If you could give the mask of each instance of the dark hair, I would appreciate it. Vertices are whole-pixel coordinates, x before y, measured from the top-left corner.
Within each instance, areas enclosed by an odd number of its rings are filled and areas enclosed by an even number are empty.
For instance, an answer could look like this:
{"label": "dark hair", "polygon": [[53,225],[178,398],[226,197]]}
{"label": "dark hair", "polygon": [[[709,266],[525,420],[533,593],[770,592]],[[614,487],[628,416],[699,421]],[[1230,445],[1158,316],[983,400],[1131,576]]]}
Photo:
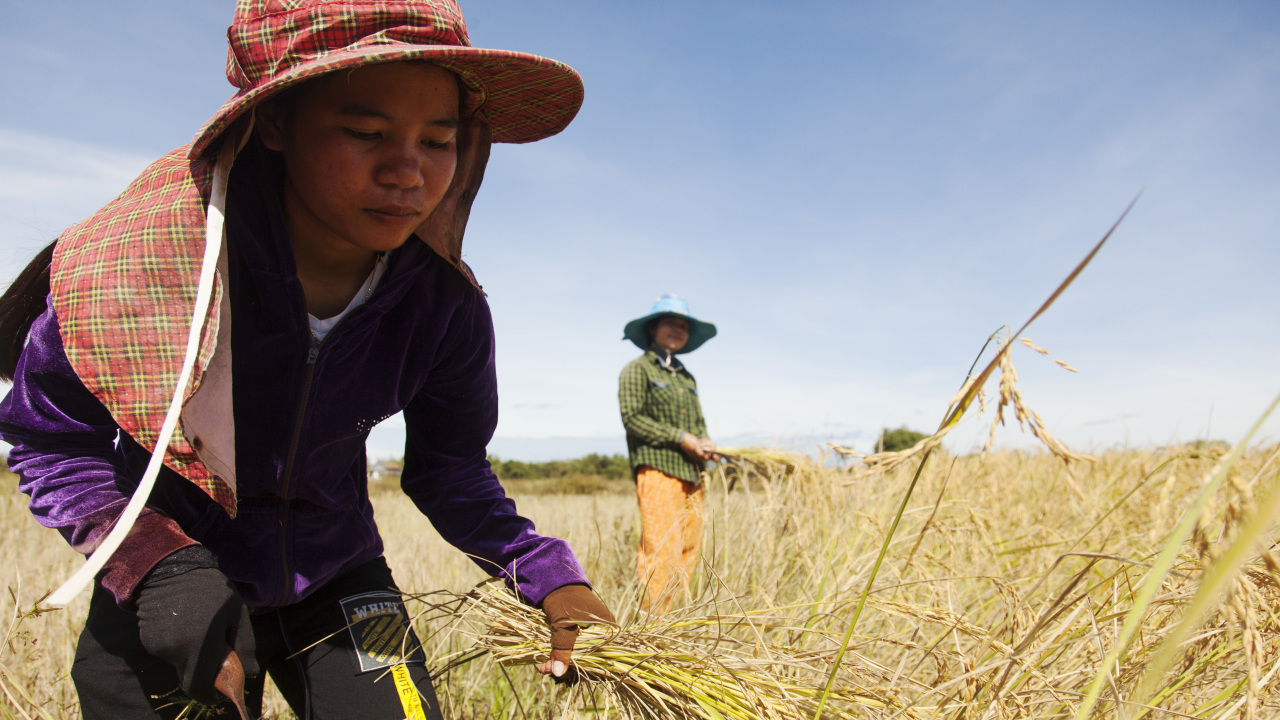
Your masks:
{"label": "dark hair", "polygon": [[45,310],[47,297],[51,288],[50,279],[51,263],[56,240],[41,250],[14,280],[0,298],[0,379],[12,381],[32,323]]}

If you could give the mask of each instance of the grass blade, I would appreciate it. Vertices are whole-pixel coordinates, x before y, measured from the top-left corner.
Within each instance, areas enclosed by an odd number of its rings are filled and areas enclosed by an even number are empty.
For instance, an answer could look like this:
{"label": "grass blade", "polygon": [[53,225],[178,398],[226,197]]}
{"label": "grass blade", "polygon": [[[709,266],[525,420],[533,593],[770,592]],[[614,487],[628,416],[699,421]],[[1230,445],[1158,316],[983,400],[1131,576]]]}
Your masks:
{"label": "grass blade", "polygon": [[1127,614],[1120,635],[1089,686],[1075,716],[1075,720],[1084,720],[1090,715],[1110,675],[1110,668],[1120,662],[1133,640],[1142,618],[1172,567],[1180,549],[1189,536],[1209,500],[1225,480],[1229,472],[1265,421],[1280,403],[1278,395],[1261,417],[1219,465],[1211,480],[1202,489],[1195,502],[1184,513],[1179,523],[1169,537],[1152,567],[1142,580],[1134,599],[1134,603]]}
{"label": "grass blade", "polygon": [[[958,399],[954,401],[935,434],[935,438],[945,433],[958,422],[1000,362],[1002,355],[1009,352],[1013,342],[1036,319],[1048,309],[1079,275],[1092,260],[1125,218],[1141,195],[1141,192],[1130,203],[1111,227],[1078,265],[1010,339],[977,377],[968,382]],[[814,720],[820,719],[867,599],[871,591],[880,567],[887,553],[905,510],[935,444],[925,450],[911,482],[898,508],[855,608],[839,650],[833,663],[826,686],[813,716]]]}

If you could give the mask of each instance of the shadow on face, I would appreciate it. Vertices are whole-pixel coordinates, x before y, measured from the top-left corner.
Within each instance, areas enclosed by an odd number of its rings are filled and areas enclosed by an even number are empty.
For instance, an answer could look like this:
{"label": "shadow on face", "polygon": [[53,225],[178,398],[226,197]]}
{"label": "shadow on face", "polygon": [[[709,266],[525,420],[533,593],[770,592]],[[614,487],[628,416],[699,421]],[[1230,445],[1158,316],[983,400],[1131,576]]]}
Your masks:
{"label": "shadow on face", "polygon": [[690,324],[687,320],[674,316],[664,316],[659,318],[650,325],[650,334],[652,341],[660,347],[671,353],[677,352],[687,344],[689,337]]}

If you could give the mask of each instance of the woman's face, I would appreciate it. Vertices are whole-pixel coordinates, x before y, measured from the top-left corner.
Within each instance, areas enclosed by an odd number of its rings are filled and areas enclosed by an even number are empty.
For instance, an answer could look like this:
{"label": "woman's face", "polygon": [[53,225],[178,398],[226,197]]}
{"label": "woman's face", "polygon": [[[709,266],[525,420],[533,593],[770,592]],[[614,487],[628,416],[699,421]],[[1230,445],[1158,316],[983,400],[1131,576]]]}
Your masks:
{"label": "woman's face", "polygon": [[671,316],[665,316],[658,319],[653,328],[653,336],[654,342],[664,349],[671,353],[677,352],[688,343],[690,323],[685,319]]}
{"label": "woman's face", "polygon": [[351,71],[336,71],[304,88],[288,107],[265,106],[260,114],[259,135],[266,146],[283,154],[286,171],[284,202],[292,243],[306,242],[317,250],[343,253],[391,250],[403,244],[437,206],[452,180],[456,165],[456,138],[459,121],[459,89],[454,75],[440,67],[419,63],[390,63],[364,66]]}

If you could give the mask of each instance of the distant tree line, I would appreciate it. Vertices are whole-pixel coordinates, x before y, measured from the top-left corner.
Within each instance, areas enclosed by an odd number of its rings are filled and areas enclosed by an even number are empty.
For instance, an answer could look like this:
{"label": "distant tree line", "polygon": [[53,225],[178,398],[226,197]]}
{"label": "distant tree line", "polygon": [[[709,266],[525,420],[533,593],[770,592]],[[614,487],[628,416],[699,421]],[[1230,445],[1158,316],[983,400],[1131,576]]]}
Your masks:
{"label": "distant tree line", "polygon": [[929,436],[925,433],[911,430],[903,426],[896,429],[883,428],[875,446],[874,452],[895,452],[907,449],[913,446],[918,442]]}
{"label": "distant tree line", "polygon": [[580,458],[543,462],[527,462],[516,460],[503,460],[491,454],[488,459],[496,475],[502,480],[536,479],[552,479],[575,475],[594,475],[614,479],[630,479],[631,473],[628,458],[624,455],[604,455],[593,453]]}

